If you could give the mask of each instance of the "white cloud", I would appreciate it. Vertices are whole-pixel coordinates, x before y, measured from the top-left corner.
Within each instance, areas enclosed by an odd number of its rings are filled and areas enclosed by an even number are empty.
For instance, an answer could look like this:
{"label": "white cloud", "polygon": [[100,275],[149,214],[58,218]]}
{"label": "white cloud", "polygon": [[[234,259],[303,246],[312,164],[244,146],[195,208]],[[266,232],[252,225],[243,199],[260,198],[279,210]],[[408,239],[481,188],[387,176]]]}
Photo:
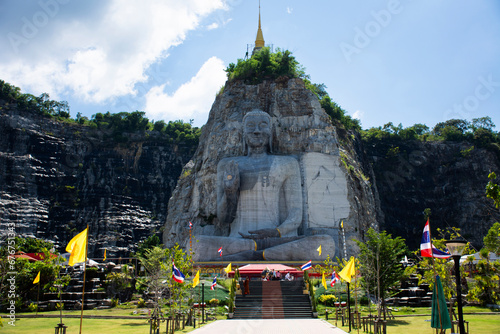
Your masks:
{"label": "white cloud", "polygon": [[196,75],[188,82],[182,85],[171,95],[164,92],[166,84],[152,87],[146,95],[146,105],[144,109],[147,115],[150,119],[172,121],[180,119],[187,122],[191,119],[195,119],[194,126],[200,126],[206,123],[211,106],[220,87],[225,83],[226,77],[224,70],[225,66],[222,60],[216,57],[211,57],[202,66]]}
{"label": "white cloud", "polygon": [[291,14],[293,12],[293,8],[289,7],[288,6],[286,10],[288,14]]}
{"label": "white cloud", "polygon": [[364,112],[359,110],[356,110],[353,115],[352,118],[357,119],[361,121],[364,116]]}
{"label": "white cloud", "polygon": [[135,1],[131,0],[116,0],[103,4],[92,4],[103,7],[92,15],[66,19],[63,13],[57,15],[50,21],[52,29],[42,31],[25,45],[19,45],[19,54],[14,53],[0,64],[0,78],[33,93],[49,92],[54,99],[61,93],[75,94],[84,101],[98,103],[128,94],[135,94],[134,85],[147,80],[145,72],[150,65],[164,58],[171,47],[181,44],[189,31],[197,29],[202,18],[216,10],[224,9],[223,0],[188,0],[184,1],[168,0]]}
{"label": "white cloud", "polygon": [[216,22],[213,23],[207,26],[207,30],[211,30],[216,29],[219,27],[219,24]]}

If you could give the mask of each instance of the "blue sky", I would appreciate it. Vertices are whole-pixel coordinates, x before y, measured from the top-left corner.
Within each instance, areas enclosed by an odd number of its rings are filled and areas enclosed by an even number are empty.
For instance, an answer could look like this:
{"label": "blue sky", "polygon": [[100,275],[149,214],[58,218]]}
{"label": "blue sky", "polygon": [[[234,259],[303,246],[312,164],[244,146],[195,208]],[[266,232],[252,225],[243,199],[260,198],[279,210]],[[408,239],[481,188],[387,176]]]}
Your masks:
{"label": "blue sky", "polygon": [[[194,120],[194,125],[200,126],[205,123],[216,93],[225,81],[224,67],[245,55],[246,45],[254,42],[257,30],[258,0],[162,0],[154,1],[110,0],[106,1],[42,0],[0,0],[0,78],[33,94],[49,93],[52,99],[69,101],[72,118],[78,112],[88,117],[96,113],[143,110],[151,120]],[[406,127],[422,122],[432,128],[435,124],[452,118],[467,119],[489,116],[500,129],[500,2],[495,0],[432,0],[334,1],[330,0],[302,1],[261,0],[262,27],[266,44],[292,51],[315,83],[324,83],[330,96],[352,116],[359,118],[364,129],[392,122]]]}

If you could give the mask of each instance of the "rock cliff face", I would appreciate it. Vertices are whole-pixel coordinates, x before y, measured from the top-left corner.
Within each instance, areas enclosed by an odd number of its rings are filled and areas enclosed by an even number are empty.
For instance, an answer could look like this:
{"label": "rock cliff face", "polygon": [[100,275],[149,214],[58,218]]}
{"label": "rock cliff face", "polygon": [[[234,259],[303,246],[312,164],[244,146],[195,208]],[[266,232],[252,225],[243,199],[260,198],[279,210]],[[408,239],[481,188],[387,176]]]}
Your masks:
{"label": "rock cliff face", "polygon": [[488,182],[488,173],[500,171],[500,162],[498,156],[490,150],[474,148],[468,143],[410,141],[397,143],[381,143],[364,146],[375,173],[375,180],[380,197],[381,208],[385,218],[380,223],[381,228],[406,239],[409,246],[414,249],[419,247],[424,221],[423,211],[427,208],[431,209],[430,223],[433,231],[437,228],[459,227],[463,236],[478,248],[482,247],[482,240],[493,223],[500,220],[500,211],[494,207],[493,201],[485,197],[485,187]]}
{"label": "rock cliff face", "polygon": [[102,257],[106,247],[108,257],[120,256],[124,257],[134,250],[138,242],[160,229],[166,218],[168,200],[183,166],[193,154],[190,148],[164,143],[161,137],[154,138],[155,133],[149,133],[149,138],[144,134],[129,134],[127,144],[116,144],[105,133],[82,126],[65,124],[18,110],[0,100],[2,111],[0,115],[0,227],[0,233],[6,229],[7,222],[14,223],[18,235],[36,237],[54,241],[61,252],[71,237],[89,225],[90,230],[89,257]]}
{"label": "rock cliff face", "polygon": [[[169,212],[164,232],[164,243],[168,246],[178,243],[184,246],[189,238],[188,221],[193,223],[192,235],[228,236],[231,228],[218,221],[216,188],[217,164],[223,158],[243,155],[242,121],[245,114],[255,108],[263,110],[271,116],[273,124],[272,154],[293,156],[300,162],[304,200],[304,213],[303,224],[299,234],[329,234],[336,240],[336,256],[342,256],[344,249],[351,255],[357,249],[351,238],[362,239],[364,231],[371,226],[376,227],[381,214],[376,197],[376,190],[368,181],[371,170],[364,172],[358,154],[363,150],[356,150],[352,140],[346,133],[339,137],[327,114],[323,111],[316,96],[306,89],[301,79],[292,79],[282,82],[266,82],[256,85],[247,85],[239,81],[227,83],[223,93],[217,97],[212,107],[207,124],[203,128],[199,146],[192,159],[186,166],[169,203]],[[346,246],[343,245],[343,235],[339,235],[339,225],[344,220]]]}
{"label": "rock cliff face", "polygon": [[[33,236],[53,241],[62,252],[70,238],[89,224],[91,237],[89,251],[90,257],[102,257],[104,247],[108,257],[128,256],[140,240],[164,228],[164,241],[168,246],[176,242],[184,245],[189,236],[188,221],[194,222],[193,235],[227,236],[229,231],[217,219],[215,186],[217,163],[223,158],[243,155],[241,123],[244,114],[257,107],[269,113],[273,120],[273,154],[294,156],[300,164],[304,194],[304,224],[300,233],[329,233],[338,239],[337,255],[344,254],[343,235],[336,235],[339,221],[344,221],[347,254],[356,250],[352,237],[361,238],[368,227],[373,226],[405,238],[411,249],[418,248],[424,222],[423,211],[430,207],[432,228],[460,227],[465,236],[477,247],[482,246],[482,238],[493,223],[500,220],[500,212],[484,194],[488,172],[500,170],[499,156],[487,150],[475,148],[466,143],[435,142],[363,143],[357,136],[333,125],[313,94],[306,90],[301,80],[290,80],[285,82],[267,82],[257,85],[246,85],[240,82],[227,83],[223,93],[215,99],[208,122],[204,127],[198,148],[169,144],[155,132],[127,134],[128,144],[116,144],[106,133],[87,127],[65,124],[18,110],[0,100],[0,236],[4,236],[9,222],[14,224],[18,235]],[[316,199],[326,194],[327,202],[319,203]],[[324,225],[325,221],[335,222],[336,226]]]}

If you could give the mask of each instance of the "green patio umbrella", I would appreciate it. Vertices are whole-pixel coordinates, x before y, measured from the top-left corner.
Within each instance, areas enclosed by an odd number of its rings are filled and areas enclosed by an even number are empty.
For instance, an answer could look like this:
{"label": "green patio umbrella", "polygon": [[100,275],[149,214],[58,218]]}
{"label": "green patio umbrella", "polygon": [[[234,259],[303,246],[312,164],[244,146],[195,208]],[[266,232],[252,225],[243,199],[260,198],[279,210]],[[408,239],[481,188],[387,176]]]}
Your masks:
{"label": "green patio umbrella", "polygon": [[450,317],[447,308],[447,306],[441,282],[439,275],[436,275],[435,285],[434,286],[432,298],[431,328],[450,329],[452,327]]}

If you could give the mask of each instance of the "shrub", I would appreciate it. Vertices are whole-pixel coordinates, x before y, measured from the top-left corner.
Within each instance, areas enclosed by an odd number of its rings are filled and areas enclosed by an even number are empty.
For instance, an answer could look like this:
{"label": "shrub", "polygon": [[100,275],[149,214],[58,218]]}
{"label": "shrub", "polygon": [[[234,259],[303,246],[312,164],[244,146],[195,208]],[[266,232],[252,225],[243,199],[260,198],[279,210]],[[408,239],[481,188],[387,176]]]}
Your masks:
{"label": "shrub", "polygon": [[28,306],[29,311],[32,312],[36,312],[38,309],[38,305],[34,303],[30,303]]}
{"label": "shrub", "polygon": [[219,304],[219,300],[215,298],[213,298],[208,301],[208,305],[213,306],[218,306]]}
{"label": "shrub", "polygon": [[323,294],[318,297],[318,302],[326,306],[335,306],[334,302],[335,303],[338,300],[336,296],[329,294]]}

